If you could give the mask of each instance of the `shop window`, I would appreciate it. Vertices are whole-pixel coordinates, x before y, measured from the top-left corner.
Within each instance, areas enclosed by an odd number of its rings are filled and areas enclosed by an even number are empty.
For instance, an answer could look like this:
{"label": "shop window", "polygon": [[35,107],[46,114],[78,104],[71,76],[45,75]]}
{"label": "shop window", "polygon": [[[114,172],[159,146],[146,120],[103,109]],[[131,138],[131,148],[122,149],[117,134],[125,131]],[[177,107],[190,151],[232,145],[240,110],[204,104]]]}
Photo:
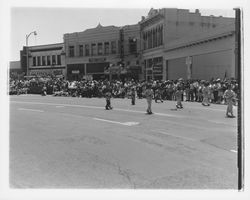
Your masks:
{"label": "shop window", "polygon": [[46,64],[45,56],[42,56],[42,66],[45,66]]}
{"label": "shop window", "polygon": [[33,66],[36,66],[36,57],[33,57]]}
{"label": "shop window", "polygon": [[74,57],[75,55],[74,50],[74,46],[69,46],[69,57]]}
{"label": "shop window", "polygon": [[104,54],[107,54],[105,55],[109,54],[109,42],[105,42],[104,45]]}
{"label": "shop window", "polygon": [[51,65],[51,60],[50,56],[47,56],[47,65]]}
{"label": "shop window", "polygon": [[37,65],[40,66],[41,66],[41,57],[39,55],[37,58]]}
{"label": "shop window", "polygon": [[111,54],[116,54],[116,41],[112,41],[111,44]]}
{"label": "shop window", "polygon": [[61,55],[57,55],[57,64],[60,65],[61,65]]}
{"label": "shop window", "polygon": [[94,43],[92,44],[91,45],[91,55],[93,56],[97,55],[97,48],[95,43]]}
{"label": "shop window", "polygon": [[89,56],[90,51],[89,50],[89,45],[87,43],[85,46],[85,56]]}
{"label": "shop window", "polygon": [[82,57],[83,55],[83,45],[79,45],[79,56]]}
{"label": "shop window", "polygon": [[102,55],[103,52],[102,47],[103,49],[102,43],[98,43],[98,55]]}
{"label": "shop window", "polygon": [[56,56],[54,55],[52,55],[52,65],[56,65]]}

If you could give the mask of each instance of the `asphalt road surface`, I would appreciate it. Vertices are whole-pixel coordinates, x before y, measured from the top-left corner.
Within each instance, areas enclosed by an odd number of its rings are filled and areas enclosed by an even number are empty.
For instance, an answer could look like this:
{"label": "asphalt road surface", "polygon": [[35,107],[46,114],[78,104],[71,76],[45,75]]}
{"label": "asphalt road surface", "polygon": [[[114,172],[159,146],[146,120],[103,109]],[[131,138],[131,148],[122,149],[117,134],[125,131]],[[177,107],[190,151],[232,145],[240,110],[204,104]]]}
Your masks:
{"label": "asphalt road surface", "polygon": [[[43,96],[35,95],[10,96],[10,187],[15,188],[120,188],[131,189],[135,188],[146,189],[237,189],[237,118],[225,118],[226,105],[212,105],[206,108],[199,103],[189,102],[184,102],[184,109],[175,110],[175,101],[166,101],[162,103],[153,103],[152,108],[154,115],[146,115],[146,99],[136,100],[136,105],[132,106],[130,99],[111,99],[114,110],[104,110],[105,99]],[[236,115],[236,106],[233,111]]]}

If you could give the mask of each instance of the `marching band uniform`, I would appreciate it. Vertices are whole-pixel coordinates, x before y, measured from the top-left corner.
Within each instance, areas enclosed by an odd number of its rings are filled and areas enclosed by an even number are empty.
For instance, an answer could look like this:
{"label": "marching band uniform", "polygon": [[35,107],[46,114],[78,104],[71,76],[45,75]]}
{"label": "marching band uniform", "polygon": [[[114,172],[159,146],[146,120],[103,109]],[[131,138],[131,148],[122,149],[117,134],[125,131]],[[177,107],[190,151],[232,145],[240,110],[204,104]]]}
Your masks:
{"label": "marching band uniform", "polygon": [[134,105],[135,105],[135,101],[136,95],[134,86],[131,90],[131,104]]}
{"label": "marching band uniform", "polygon": [[108,110],[112,109],[111,102],[110,98],[111,100],[111,92],[109,91],[107,91],[105,95],[106,99],[106,107],[105,105],[106,110]]}
{"label": "marching band uniform", "polygon": [[178,85],[177,90],[175,93],[177,103],[176,104],[176,108],[183,108],[183,106],[181,102],[182,100],[183,90],[181,90],[181,89]]}
{"label": "marching band uniform", "polygon": [[[228,86],[228,89],[225,91],[224,96],[225,99],[227,104],[226,116],[229,117],[234,117],[233,112],[233,104],[236,97],[236,95],[232,89],[231,90],[231,86]],[[231,115],[228,114],[230,113]]]}
{"label": "marching band uniform", "polygon": [[153,94],[153,89],[152,91],[151,86],[148,85],[146,91],[145,90],[145,95],[147,102],[148,106],[147,111],[148,114],[153,114],[151,109]]}
{"label": "marching band uniform", "polygon": [[209,100],[210,92],[208,85],[205,85],[203,89],[202,88],[203,98],[202,105],[205,106],[210,106]]}

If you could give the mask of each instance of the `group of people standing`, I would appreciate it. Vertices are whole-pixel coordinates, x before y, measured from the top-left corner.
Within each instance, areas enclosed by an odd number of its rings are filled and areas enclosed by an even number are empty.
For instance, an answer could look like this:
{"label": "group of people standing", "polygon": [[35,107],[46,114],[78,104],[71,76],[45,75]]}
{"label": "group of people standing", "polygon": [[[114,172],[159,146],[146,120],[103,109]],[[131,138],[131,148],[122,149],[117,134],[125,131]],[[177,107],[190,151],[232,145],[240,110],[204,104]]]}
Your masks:
{"label": "group of people standing", "polygon": [[[201,96],[200,98],[203,106],[210,106],[211,102],[217,103],[217,99],[221,103],[223,99],[225,105],[227,103],[226,117],[235,117],[233,114],[233,105],[236,105],[237,99],[238,86],[234,80],[230,80],[224,83],[222,88],[220,81],[221,80],[217,80],[211,83],[216,84],[213,85],[207,81],[202,82],[201,92]],[[152,102],[154,99],[157,104],[157,100],[163,102],[161,94],[158,87],[154,92],[153,85],[154,87],[154,82],[147,82],[145,85],[142,96],[146,97],[147,104],[147,108],[146,110],[147,114],[153,114],[152,109]],[[191,94],[189,93],[187,94],[185,90],[185,83],[183,79],[179,79],[176,83],[174,92],[173,96],[176,101],[176,109],[183,109],[183,105],[182,102],[184,98],[184,93],[187,101],[189,101],[187,95]],[[131,104],[135,106],[136,91],[135,87],[132,83],[131,94]],[[106,94],[106,102],[107,100],[106,109],[108,110],[110,106],[112,110],[110,101],[111,97],[111,89]],[[195,98],[191,98],[191,102],[195,99],[198,101],[194,94]],[[221,94],[217,96],[217,92],[222,92],[222,96]],[[189,88],[195,88],[193,85]],[[221,87],[217,87],[217,85],[220,86]]]}
{"label": "group of people standing", "polygon": [[157,80],[145,81],[138,81],[132,80],[124,81],[112,80],[114,81],[100,80],[93,80],[69,81],[63,78],[50,79],[46,79],[46,81],[40,82],[38,78],[29,80],[10,80],[10,88],[14,88],[20,91],[24,91],[28,94],[33,84],[41,85],[41,91],[42,95],[51,94],[55,96],[89,97],[87,98],[96,97],[105,97],[107,102],[106,109],[108,110],[112,109],[111,102],[111,98],[131,98],[131,104],[135,106],[136,97],[140,99],[142,98],[146,98],[148,104],[147,113],[152,115],[152,110],[151,105],[153,100],[157,103],[158,101],[162,102],[165,100],[169,100],[176,101],[176,109],[182,109],[183,107],[182,101],[201,102],[203,106],[210,106],[211,103],[224,104],[230,105],[226,116],[233,115],[231,107],[236,101],[235,100],[239,93],[239,89],[237,81],[233,79],[222,80],[218,79],[213,79],[209,81],[201,80],[184,80],[181,78],[177,80],[171,80],[161,81]]}

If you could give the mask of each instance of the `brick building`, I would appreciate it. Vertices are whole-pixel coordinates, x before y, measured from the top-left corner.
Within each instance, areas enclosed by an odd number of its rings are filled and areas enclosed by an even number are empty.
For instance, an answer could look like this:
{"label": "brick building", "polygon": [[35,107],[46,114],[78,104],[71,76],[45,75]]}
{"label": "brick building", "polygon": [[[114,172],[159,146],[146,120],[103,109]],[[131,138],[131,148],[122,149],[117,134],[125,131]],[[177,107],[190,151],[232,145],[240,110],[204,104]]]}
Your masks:
{"label": "brick building", "polygon": [[[205,79],[231,77],[235,77],[237,69],[235,67],[235,19],[222,17],[210,16],[202,16],[197,8],[194,13],[184,9],[170,9],[168,8],[156,9],[151,8],[147,16],[143,16],[141,20],[136,24],[119,27],[115,26],[103,26],[99,23],[97,27],[78,32],[64,34],[63,43],[47,45],[33,46],[28,48],[29,52],[29,70],[30,74],[64,74],[68,80],[91,79],[134,79],[141,80],[156,79],[160,80],[175,79],[181,77],[185,79]],[[26,72],[27,60],[26,52],[27,48],[25,46],[21,52],[21,65],[24,72]]]}
{"label": "brick building", "polygon": [[[142,53],[141,57],[144,64],[143,71],[143,76],[147,79],[175,79],[179,77],[188,78],[201,78],[208,79],[214,77],[215,75],[224,76],[228,71],[229,76],[234,76],[233,70],[234,66],[234,54],[232,53],[234,48],[234,18],[229,18],[210,16],[202,16],[197,8],[194,13],[184,9],[164,9],[151,9],[146,17],[142,17],[142,20],[139,22],[140,26]],[[197,51],[193,52],[193,45],[197,41],[196,50]],[[175,45],[182,46],[182,51],[176,49]],[[187,42],[195,42],[187,49]],[[208,62],[205,64],[200,63],[202,60]],[[230,36],[230,37],[225,40],[225,36]],[[206,47],[208,46],[213,46],[210,48]],[[207,73],[200,73],[205,71]]]}
{"label": "brick building", "polygon": [[[64,43],[56,43],[54,44],[41,45],[31,46],[27,47],[23,47],[23,49],[20,53],[22,70],[28,75],[46,76],[51,75],[61,75],[65,76],[66,74],[65,57],[64,47]],[[27,68],[27,49],[28,51],[28,71]]]}
{"label": "brick building", "polygon": [[140,28],[138,24],[121,27],[111,26],[102,26],[100,23],[96,28],[88,29],[82,32],[64,34],[64,39],[66,54],[67,75],[68,79],[78,79],[90,77],[94,79],[117,78],[123,78],[130,77],[139,79],[139,74],[141,74],[139,51],[140,53]]}

